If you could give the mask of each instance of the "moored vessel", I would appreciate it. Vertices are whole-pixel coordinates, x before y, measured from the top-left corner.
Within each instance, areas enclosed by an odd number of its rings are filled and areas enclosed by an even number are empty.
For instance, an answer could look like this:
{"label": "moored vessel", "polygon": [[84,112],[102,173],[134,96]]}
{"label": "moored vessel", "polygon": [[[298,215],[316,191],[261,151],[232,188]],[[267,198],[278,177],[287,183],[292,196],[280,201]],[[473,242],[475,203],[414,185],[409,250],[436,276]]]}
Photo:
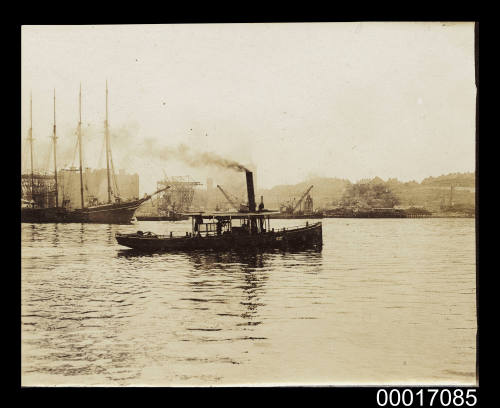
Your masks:
{"label": "moored vessel", "polygon": [[[54,91],[54,115],[53,136],[54,176],[55,188],[52,194],[55,199],[54,206],[40,206],[33,200],[34,194],[32,119],[31,120],[28,140],[30,144],[31,164],[31,199],[28,205],[21,205],[21,222],[30,223],[90,223],[123,224],[131,223],[135,213],[139,206],[156,194],[166,190],[169,186],[158,190],[150,195],[145,195],[142,199],[125,200],[113,189],[111,179],[115,177],[110,145],[108,118],[108,87],[106,81],[106,106],[105,135],[107,183],[107,203],[95,203],[85,206],[82,156],[82,132],[81,109],[81,85],[79,96],[79,120],[77,130],[78,140],[80,185],[81,207],[74,209],[67,208],[63,196],[63,205],[59,206],[58,187],[58,171],[57,166],[55,96]],[[32,118],[32,104],[30,100],[30,114]],[[117,190],[117,184],[115,179],[115,190]]]}
{"label": "moored vessel", "polygon": [[323,218],[323,213],[319,212],[313,212],[315,213],[305,214],[293,214],[279,213],[271,215],[270,219],[319,219]]}
{"label": "moored vessel", "polygon": [[187,215],[178,213],[173,213],[175,214],[167,215],[136,215],[137,220],[140,221],[182,221],[190,219]]}
{"label": "moored vessel", "polygon": [[69,210],[61,207],[41,208],[34,208],[26,207],[21,209],[21,222],[30,223],[93,223],[116,224],[129,224],[134,217],[134,213],[140,205],[161,191],[158,191],[141,199],[132,201],[127,201],[88,207],[80,209]]}

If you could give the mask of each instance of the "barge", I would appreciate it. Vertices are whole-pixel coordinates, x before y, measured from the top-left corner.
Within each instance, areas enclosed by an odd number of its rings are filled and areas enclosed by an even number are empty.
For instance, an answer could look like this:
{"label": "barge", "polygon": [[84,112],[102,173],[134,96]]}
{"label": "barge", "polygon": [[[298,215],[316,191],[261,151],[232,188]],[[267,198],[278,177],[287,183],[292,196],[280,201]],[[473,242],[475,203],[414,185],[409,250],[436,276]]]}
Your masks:
{"label": "barge", "polygon": [[176,213],[172,215],[136,215],[136,219],[139,221],[180,221],[187,220],[190,218],[186,215]]}

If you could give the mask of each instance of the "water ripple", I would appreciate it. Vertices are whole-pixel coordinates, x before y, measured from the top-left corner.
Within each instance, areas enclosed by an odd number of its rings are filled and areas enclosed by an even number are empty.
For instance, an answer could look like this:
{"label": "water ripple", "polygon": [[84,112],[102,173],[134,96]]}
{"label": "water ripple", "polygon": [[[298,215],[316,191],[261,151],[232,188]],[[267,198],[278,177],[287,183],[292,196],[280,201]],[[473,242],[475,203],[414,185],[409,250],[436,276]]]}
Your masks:
{"label": "water ripple", "polygon": [[[143,254],[123,249],[114,240],[114,233],[148,230],[158,233],[181,233],[191,227],[189,222],[145,222],[129,226],[62,224],[22,224],[22,306],[22,380],[24,385],[173,385],[313,382],[328,383],[433,382],[471,384],[475,382],[475,249],[474,220],[461,219],[359,220],[325,219],[323,223],[324,248],[320,251],[217,252],[213,251]],[[275,227],[295,225],[298,220],[275,220]]]}

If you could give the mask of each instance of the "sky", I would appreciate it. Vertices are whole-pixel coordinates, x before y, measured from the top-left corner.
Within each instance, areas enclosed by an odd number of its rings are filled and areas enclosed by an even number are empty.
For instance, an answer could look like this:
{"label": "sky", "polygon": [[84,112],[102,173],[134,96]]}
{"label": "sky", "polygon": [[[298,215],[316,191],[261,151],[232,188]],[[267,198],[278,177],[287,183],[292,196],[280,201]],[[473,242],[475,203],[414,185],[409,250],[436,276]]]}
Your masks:
{"label": "sky", "polygon": [[353,181],[375,177],[422,181],[425,177],[457,172],[475,171],[474,23],[380,23],[299,23],[164,25],[33,26],[22,26],[21,72],[22,162],[27,165],[27,138],[30,125],[30,93],[33,100],[33,126],[35,169],[51,169],[50,143],[53,126],[53,96],[56,91],[56,118],[58,141],[58,166],[78,164],[75,147],[78,118],[78,91],[81,83],[84,160],[88,167],[105,167],[103,144],[106,80],[109,88],[109,121],[114,167],[140,175],[140,193],[151,192],[163,175],[188,175],[204,184],[208,176],[219,177],[222,171],[209,167],[193,167],[171,155],[160,155],[162,151],[185,145],[194,151],[213,153],[256,169],[256,184],[263,189],[282,184],[294,184],[316,176],[345,178]]}

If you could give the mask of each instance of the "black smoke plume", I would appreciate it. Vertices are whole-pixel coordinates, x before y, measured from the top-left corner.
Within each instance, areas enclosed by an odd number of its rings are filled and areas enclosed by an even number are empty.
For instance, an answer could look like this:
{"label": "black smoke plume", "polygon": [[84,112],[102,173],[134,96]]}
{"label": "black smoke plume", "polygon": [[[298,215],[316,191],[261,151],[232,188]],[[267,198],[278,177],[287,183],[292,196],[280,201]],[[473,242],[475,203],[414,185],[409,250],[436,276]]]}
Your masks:
{"label": "black smoke plume", "polygon": [[199,167],[204,167],[209,166],[221,168],[231,169],[235,171],[242,172],[249,171],[246,167],[234,160],[229,159],[212,152],[199,152],[183,144],[179,145],[176,147],[157,147],[153,139],[146,139],[145,144],[146,150],[145,154],[163,160],[170,160],[172,159],[181,161],[194,168]]}

